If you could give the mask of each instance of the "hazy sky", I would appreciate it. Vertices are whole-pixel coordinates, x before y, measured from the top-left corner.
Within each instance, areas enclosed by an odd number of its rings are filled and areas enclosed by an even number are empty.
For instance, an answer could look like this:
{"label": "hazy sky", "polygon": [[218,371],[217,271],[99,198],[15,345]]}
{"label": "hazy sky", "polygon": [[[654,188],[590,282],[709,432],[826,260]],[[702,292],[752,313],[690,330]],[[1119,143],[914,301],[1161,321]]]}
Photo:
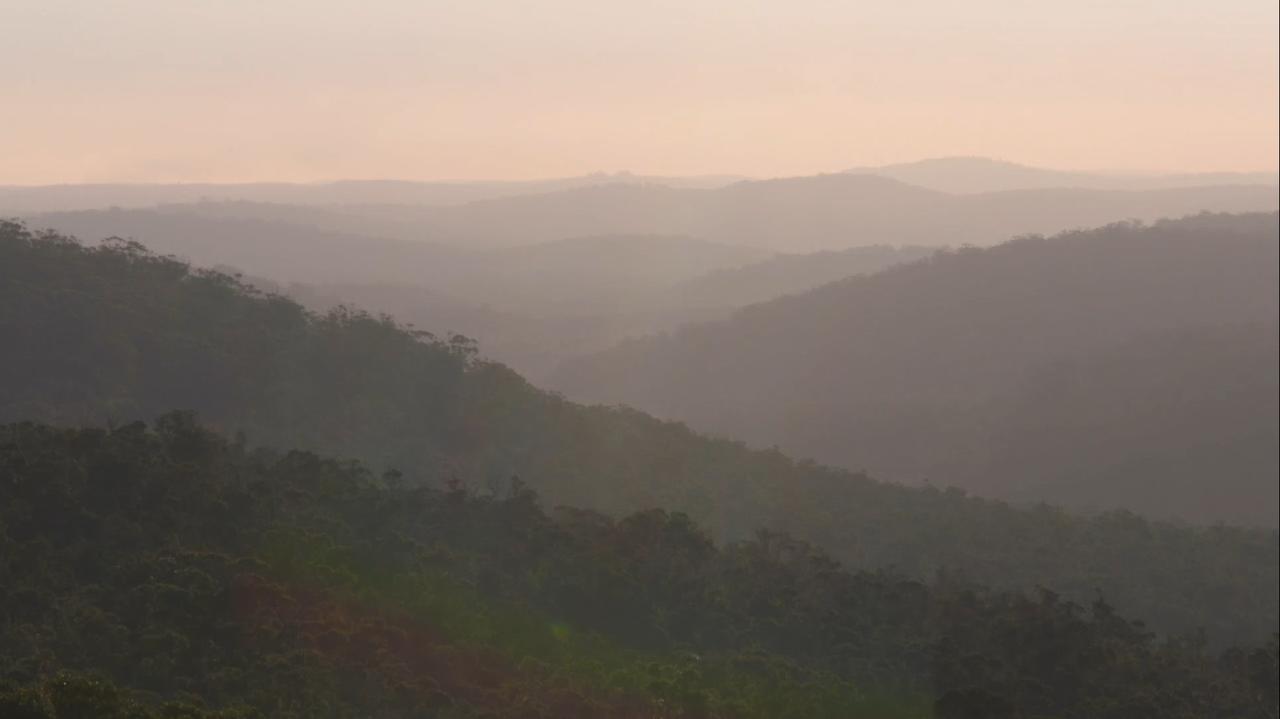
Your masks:
{"label": "hazy sky", "polygon": [[941,155],[972,154],[1066,168],[1168,170],[1274,170],[1279,152],[1277,0],[646,0],[360,0],[0,0],[0,182],[309,180],[387,177],[421,179],[530,178],[626,169],[647,174],[733,173],[760,176],[803,174]]}

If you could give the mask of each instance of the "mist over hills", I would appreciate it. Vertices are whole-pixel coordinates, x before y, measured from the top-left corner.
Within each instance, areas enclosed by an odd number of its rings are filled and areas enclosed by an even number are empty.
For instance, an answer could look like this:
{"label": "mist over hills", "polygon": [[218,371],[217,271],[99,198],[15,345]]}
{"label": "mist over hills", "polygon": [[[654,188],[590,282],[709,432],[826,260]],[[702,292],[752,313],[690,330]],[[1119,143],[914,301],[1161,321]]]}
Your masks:
{"label": "mist over hills", "polygon": [[[282,282],[392,282],[435,281],[438,268],[468,263],[468,252],[444,245],[392,239],[343,231],[332,212],[321,209],[291,207],[288,216],[306,215],[308,222],[291,222],[250,211],[233,213],[207,211],[203,205],[191,206],[169,206],[153,209],[108,209],[37,215],[32,218],[33,226],[56,229],[94,242],[113,236],[138,240],[165,254],[172,254],[201,265],[224,265]],[[274,210],[286,206],[264,205]]]}
{"label": "mist over hills", "polygon": [[[683,323],[721,316],[735,306],[704,307],[670,292],[673,287],[715,270],[733,268],[771,256],[772,252],[684,237],[638,236],[582,237],[505,249],[477,250],[364,235],[325,228],[342,225],[328,209],[253,203],[204,203],[147,209],[87,211],[38,215],[32,222],[95,241],[114,236],[137,239],[163,253],[249,275],[260,285],[274,287],[319,311],[344,303],[393,314],[402,320],[441,331],[463,333],[480,341],[487,355],[539,378],[568,356],[601,350],[629,336],[673,328]],[[339,214],[353,230],[359,230],[358,218]]]}
{"label": "mist over hills", "polygon": [[579,236],[506,248],[480,249],[354,233],[334,228],[358,227],[358,218],[327,209],[243,203],[203,203],[130,210],[115,209],[38,215],[31,219],[35,226],[52,228],[92,240],[115,236],[137,239],[160,252],[177,255],[198,264],[227,266],[279,282],[414,285],[465,301],[525,312],[559,309],[629,308],[637,302],[651,303],[657,291],[712,271],[737,267],[772,256],[770,251],[679,236],[633,235]]}
{"label": "mist over hills", "polygon": [[[346,180],[306,183],[268,182],[246,183],[90,183],[31,186],[0,186],[0,214],[16,215],[107,208],[141,208],[159,205],[204,202],[237,202],[315,205],[455,205],[510,197],[614,185],[687,189],[718,189],[753,179],[734,175],[668,176],[642,175],[625,171],[593,173],[574,177],[519,181],[474,181]],[[1275,172],[1140,173],[1063,171],[982,157],[940,157],[886,165],[854,167],[844,171],[848,174],[877,176],[936,191],[954,194],[969,194],[1034,189],[1155,190],[1217,186],[1280,186],[1280,179]]]}
{"label": "mist over hills", "polygon": [[771,251],[680,236],[647,235],[603,235],[579,237],[486,252],[486,265],[494,274],[494,286],[480,291],[487,297],[511,296],[510,304],[527,308],[544,297],[559,308],[580,311],[623,311],[660,304],[658,294],[670,286],[694,280],[710,272],[734,269],[773,256]]}
{"label": "mist over hills", "polygon": [[733,310],[729,308],[704,308],[681,306],[626,309],[605,305],[593,311],[584,307],[556,312],[523,311],[467,302],[414,285],[374,284],[280,284],[261,278],[247,278],[251,284],[289,296],[311,310],[324,313],[338,306],[354,306],[395,317],[398,321],[445,335],[461,334],[476,340],[483,357],[510,366],[532,381],[539,381],[568,358],[604,350],[627,338],[672,329],[686,323],[721,318]]}
{"label": "mist over hills", "polygon": [[[323,302],[357,303],[419,324],[477,337],[489,354],[540,380],[565,358],[601,350],[627,338],[721,317],[738,308],[921,256],[934,247],[989,242],[1012,235],[1134,217],[1162,216],[1174,209],[1275,207],[1274,193],[1263,187],[1214,187],[1156,191],[1026,190],[961,196],[926,190],[885,178],[835,175],[736,184],[718,189],[684,189],[652,184],[614,184],[504,197],[443,207],[405,204],[290,204],[240,201],[179,203],[146,209],[109,209],[32,215],[32,226],[51,227],[94,241],[111,235],[130,237],[198,264],[227,267],[289,287],[312,308]],[[799,249],[833,247],[808,256]]]}
{"label": "mist over hills", "polygon": [[684,237],[654,236],[581,237],[502,249],[478,250],[359,234],[360,219],[325,208],[255,203],[199,203],[130,210],[119,209],[44,214],[32,219],[35,226],[56,228],[94,242],[113,235],[136,239],[161,252],[248,275],[260,286],[271,286],[320,311],[344,303],[388,313],[419,326],[461,333],[479,340],[486,354],[538,379],[568,356],[602,350],[626,337],[674,328],[684,323],[721,317],[740,305],[815,286],[832,278],[872,270],[913,255],[886,248],[872,248],[823,257],[784,256],[774,265],[769,251]]}
{"label": "mist over hills", "polygon": [[662,506],[686,514],[717,539],[741,539],[761,529],[791,532],[855,567],[894,568],[910,577],[929,578],[944,570],[962,579],[1006,587],[1045,586],[1086,602],[1100,591],[1117,605],[1146,618],[1163,632],[1204,627],[1213,638],[1253,641],[1276,624],[1276,549],[1275,533],[1224,527],[1203,529],[1149,521],[1127,513],[1075,515],[1047,507],[1020,509],[950,491],[902,487],[701,436],[630,409],[581,406],[534,388],[507,368],[480,360],[467,340],[428,336],[352,310],[313,315],[286,298],[257,291],[226,275],[195,269],[121,241],[89,249],[61,235],[35,236],[17,224],[0,223],[0,327],[13,342],[0,357],[0,420],[123,425],[177,408],[191,410],[244,444],[322,450],[334,456],[363,457],[372,471],[401,470],[389,480],[409,486],[448,479],[480,491],[500,492],[516,476],[548,502],[615,514]]}
{"label": "mist over hills", "polygon": [[1117,506],[1204,521],[1231,520],[1276,526],[1276,431],[1277,221],[1275,213],[1234,216],[1199,216],[1142,227],[1124,225],[941,254],[871,276],[850,279],[745,309],[729,318],[622,345],[598,355],[570,362],[548,381],[575,399],[630,404],[701,429],[894,479],[959,485],[999,496],[1048,497],[1077,506]]}
{"label": "mist over hills", "polygon": [[[1131,219],[1147,220],[1204,212],[1276,211],[1280,204],[1274,185],[1229,185],[1133,190],[1052,188],[957,194],[929,190],[885,177],[847,173],[735,183],[708,189],[632,183],[590,184],[563,189],[493,197],[449,205],[411,204],[362,201],[358,192],[319,207],[253,202],[207,202],[190,204],[164,210],[313,225],[323,230],[481,249],[500,248],[600,235],[673,235],[784,252],[831,250],[871,244],[953,246],[965,244],[986,245],[1017,234],[1049,233]],[[0,195],[0,213],[33,215],[6,201]]]}
{"label": "mist over hills", "polygon": [[768,259],[736,268],[719,269],[680,283],[671,292],[675,300],[693,306],[730,309],[808,290],[839,279],[876,272],[894,265],[919,259],[938,251],[937,247],[870,245],[847,249],[802,253],[778,254]]}
{"label": "mist over hills", "polygon": [[944,157],[897,164],[851,168],[846,172],[886,177],[933,190],[958,194],[980,193],[1036,189],[1150,190],[1230,185],[1251,185],[1280,186],[1280,180],[1275,172],[1231,172],[1167,174],[1109,173],[1066,171],[1038,167],[981,157]]}
{"label": "mist over hills", "polygon": [[736,176],[666,177],[635,175],[625,171],[616,173],[594,173],[577,177],[525,181],[421,182],[401,180],[344,180],[314,183],[263,182],[259,183],[102,183],[31,186],[0,186],[0,212],[11,214],[58,212],[111,207],[138,208],[164,204],[200,202],[259,202],[297,204],[335,204],[346,203],[447,205],[521,194],[546,192],[592,185],[617,183],[656,184],[675,187],[714,187],[744,179]]}
{"label": "mist over hills", "polygon": [[392,216],[403,228],[415,227],[423,239],[472,247],[502,247],[571,237],[610,234],[688,235],[718,242],[793,252],[803,252],[875,244],[939,245],[988,244],[1016,234],[1047,233],[1129,219],[1150,220],[1205,211],[1274,211],[1280,204],[1275,188],[1260,186],[1234,186],[1134,191],[1052,189],[961,195],[942,193],[875,176],[840,174],[737,183],[717,189],[680,189],[657,186],[609,185],[489,200],[446,207],[344,207],[375,222]]}
{"label": "mist over hills", "polygon": [[1246,0],[1108,2],[428,0],[286,2],[0,0],[0,554],[0,719],[1280,719],[1280,3]]}
{"label": "mist over hills", "polygon": [[[815,287],[835,279],[868,273],[933,253],[935,248],[873,246],[836,252],[779,255],[739,267],[729,266],[682,280],[702,266],[688,255],[700,255],[720,265],[750,256],[742,254],[724,256],[708,242],[685,246],[682,238],[639,238],[611,237],[572,240],[490,254],[490,259],[503,258],[497,266],[474,274],[476,282],[458,290],[473,299],[468,301],[411,284],[297,283],[280,284],[262,277],[251,277],[252,285],[277,290],[320,312],[344,303],[388,314],[413,325],[459,332],[477,340],[485,356],[505,363],[538,382],[566,359],[604,350],[626,339],[674,329],[689,323],[721,319],[743,306]],[[652,244],[673,245],[666,264],[651,252],[640,252]],[[561,250],[572,253],[561,262],[555,255]],[[513,300],[513,295],[523,295],[523,303]],[[608,267],[596,267],[597,259]]]}

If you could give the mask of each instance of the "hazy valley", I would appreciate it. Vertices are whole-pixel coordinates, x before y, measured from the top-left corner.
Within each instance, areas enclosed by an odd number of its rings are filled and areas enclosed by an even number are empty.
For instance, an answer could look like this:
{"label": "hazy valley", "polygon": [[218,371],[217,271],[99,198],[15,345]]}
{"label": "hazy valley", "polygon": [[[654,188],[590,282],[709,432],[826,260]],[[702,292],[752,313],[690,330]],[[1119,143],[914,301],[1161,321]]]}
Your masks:
{"label": "hazy valley", "polygon": [[1049,4],[1017,2],[647,2],[203,2],[0,2],[0,562],[0,719],[1278,719],[1280,703],[1280,6],[1248,0]]}

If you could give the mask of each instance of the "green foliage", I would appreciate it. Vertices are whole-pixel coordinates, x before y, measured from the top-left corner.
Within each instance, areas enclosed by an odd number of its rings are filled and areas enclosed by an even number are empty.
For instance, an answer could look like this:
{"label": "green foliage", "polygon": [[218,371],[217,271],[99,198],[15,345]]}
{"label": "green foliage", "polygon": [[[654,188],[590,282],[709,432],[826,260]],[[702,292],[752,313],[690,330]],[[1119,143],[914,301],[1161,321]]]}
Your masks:
{"label": "green foliage", "polygon": [[406,485],[357,465],[298,451],[280,454],[227,441],[180,413],[163,416],[151,431],[139,423],[102,431],[22,424],[0,427],[0,681],[19,687],[2,694],[0,706],[43,716],[471,717],[915,717],[962,716],[1006,706],[1013,716],[1096,717],[1265,717],[1275,710],[1275,643],[1214,654],[1194,641],[1161,641],[1099,600],[1087,611],[1046,591],[1036,596],[996,592],[948,579],[927,585],[890,572],[848,572],[815,546],[766,531],[751,539],[719,547],[686,516],[653,509],[616,520],[584,509],[544,513],[536,496],[516,480],[497,495]]}
{"label": "green foliage", "polygon": [[309,449],[363,459],[378,470],[396,468],[407,486],[454,480],[477,490],[501,489],[516,474],[552,506],[563,504],[619,515],[657,507],[683,512],[720,542],[745,539],[761,527],[810,541],[850,566],[892,568],[918,580],[944,573],[999,588],[1047,586],[1080,603],[1102,593],[1125,612],[1143,617],[1160,631],[1180,633],[1203,628],[1214,643],[1250,641],[1277,626],[1279,545],[1276,533],[1222,527],[1192,528],[1146,520],[1125,512],[1083,517],[1047,507],[1023,509],[937,489],[910,489],[709,438],[622,407],[584,407],[537,390],[506,368],[479,360],[470,341],[406,330],[389,320],[346,309],[316,317],[285,298],[264,294],[225,274],[194,269],[124,240],[89,248],[58,234],[34,235],[18,224],[0,225],[0,420],[32,419],[67,424],[120,423],[157,416],[175,407],[199,412],[203,421],[246,442]]}

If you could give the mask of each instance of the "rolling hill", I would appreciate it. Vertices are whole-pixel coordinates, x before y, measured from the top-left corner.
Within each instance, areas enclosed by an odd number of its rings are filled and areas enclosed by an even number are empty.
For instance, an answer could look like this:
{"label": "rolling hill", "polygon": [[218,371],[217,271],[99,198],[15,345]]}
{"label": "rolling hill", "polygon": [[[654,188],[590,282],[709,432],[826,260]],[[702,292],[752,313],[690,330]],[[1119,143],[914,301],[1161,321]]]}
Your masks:
{"label": "rolling hill", "polygon": [[1060,501],[1080,507],[1119,507],[1200,521],[1231,521],[1276,526],[1276,432],[1277,222],[1275,214],[1200,216],[1143,227],[1128,224],[953,252],[748,308],[729,318],[626,344],[568,364],[548,381],[577,400],[630,404],[703,430],[897,480],[959,486],[998,496]]}
{"label": "rolling hill", "polygon": [[[835,174],[737,183],[712,189],[617,183],[487,199],[445,206],[347,201],[318,207],[250,202],[206,202],[171,207],[164,211],[209,215],[228,219],[277,221],[314,226],[322,231],[444,245],[470,250],[487,250],[554,242],[570,238],[610,236],[679,236],[779,252],[811,252],[880,244],[944,246],[986,245],[1011,236],[1062,231],[1133,219],[1148,220],[1202,212],[1275,211],[1280,205],[1274,185],[1230,185],[1142,190],[1048,188],[969,194],[937,192],[875,175]],[[38,225],[47,218],[27,216]]]}
{"label": "rolling hill", "polygon": [[607,185],[438,207],[347,205],[342,209],[362,217],[373,226],[394,222],[396,227],[385,232],[469,247],[506,247],[571,237],[613,234],[681,235],[790,253],[842,249],[871,244],[952,246],[990,243],[1004,237],[1033,233],[1049,233],[1131,219],[1149,220],[1204,211],[1274,211],[1280,204],[1274,186],[1226,186],[1135,191],[1071,189],[1046,189],[959,195],[937,192],[877,176],[838,174],[737,183],[716,189],[681,189],[659,186]]}

